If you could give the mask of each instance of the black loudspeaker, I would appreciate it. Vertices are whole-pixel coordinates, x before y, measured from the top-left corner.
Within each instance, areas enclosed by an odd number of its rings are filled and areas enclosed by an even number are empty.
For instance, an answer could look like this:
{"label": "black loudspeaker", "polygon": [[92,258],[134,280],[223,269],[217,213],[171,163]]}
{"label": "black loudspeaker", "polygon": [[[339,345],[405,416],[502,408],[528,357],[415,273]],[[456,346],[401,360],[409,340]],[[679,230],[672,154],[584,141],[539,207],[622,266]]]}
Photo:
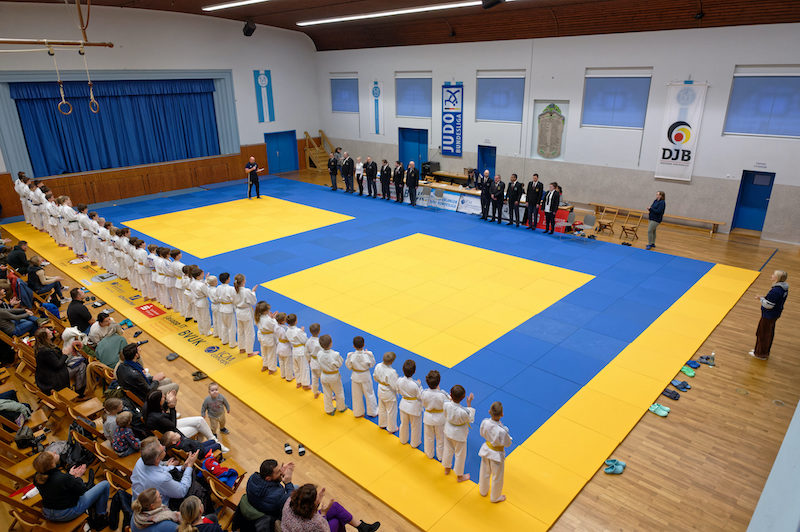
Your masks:
{"label": "black loudspeaker", "polygon": [[503,0],[482,0],[482,5],[483,9],[488,9],[493,7],[503,2]]}
{"label": "black loudspeaker", "polygon": [[247,21],[244,26],[243,29],[243,34],[247,37],[252,36],[256,28],[256,24],[252,21]]}

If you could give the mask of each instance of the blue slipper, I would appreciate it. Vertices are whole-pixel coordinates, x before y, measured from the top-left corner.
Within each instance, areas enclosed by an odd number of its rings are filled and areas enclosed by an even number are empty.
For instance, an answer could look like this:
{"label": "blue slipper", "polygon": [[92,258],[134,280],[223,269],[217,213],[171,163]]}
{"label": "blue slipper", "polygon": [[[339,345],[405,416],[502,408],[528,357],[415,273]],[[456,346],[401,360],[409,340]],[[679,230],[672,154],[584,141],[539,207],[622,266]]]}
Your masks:
{"label": "blue slipper", "polygon": [[686,365],[693,369],[696,369],[700,367],[700,365],[697,361],[691,360],[690,360],[686,362]]}
{"label": "blue slipper", "polygon": [[609,459],[604,461],[604,463],[609,466],[617,465],[618,464],[622,465],[623,468],[626,467],[626,463],[618,460],[616,459]]}
{"label": "blue slipper", "polygon": [[683,392],[685,392],[691,389],[691,385],[689,385],[687,381],[684,381],[672,380],[671,383],[674,386],[679,390]]}
{"label": "blue slipper", "polygon": [[619,463],[616,464],[605,468],[604,471],[607,474],[622,474],[625,468],[625,466]]}
{"label": "blue slipper", "polygon": [[679,400],[681,395],[677,392],[673,390],[669,389],[665,389],[662,393],[662,395],[674,400]]}

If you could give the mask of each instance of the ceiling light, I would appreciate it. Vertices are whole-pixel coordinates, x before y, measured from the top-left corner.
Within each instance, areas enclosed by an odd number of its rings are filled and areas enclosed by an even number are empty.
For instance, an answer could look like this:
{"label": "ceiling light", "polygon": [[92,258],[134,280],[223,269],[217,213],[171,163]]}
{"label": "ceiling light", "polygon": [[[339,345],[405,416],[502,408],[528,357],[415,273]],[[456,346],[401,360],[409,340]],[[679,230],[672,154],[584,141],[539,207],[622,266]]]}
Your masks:
{"label": "ceiling light", "polygon": [[253,4],[262,3],[269,0],[238,0],[236,1],[229,2],[207,6],[202,7],[202,10],[207,12],[231,8],[244,6]]}
{"label": "ceiling light", "polygon": [[344,22],[402,15],[467,7],[482,6],[482,0],[475,1],[465,1],[419,7],[415,7],[356,15],[352,15],[307,21],[298,22],[297,26],[306,26]]}

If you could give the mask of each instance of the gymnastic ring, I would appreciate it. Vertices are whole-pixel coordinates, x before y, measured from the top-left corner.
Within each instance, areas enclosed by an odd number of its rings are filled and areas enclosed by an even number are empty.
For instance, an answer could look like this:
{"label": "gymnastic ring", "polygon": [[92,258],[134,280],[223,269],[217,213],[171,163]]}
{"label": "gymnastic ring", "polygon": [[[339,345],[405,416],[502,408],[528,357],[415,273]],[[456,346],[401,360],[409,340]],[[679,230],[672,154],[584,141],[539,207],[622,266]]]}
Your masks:
{"label": "gymnastic ring", "polygon": [[[58,109],[61,114],[66,116],[70,114],[71,114],[72,110],[73,110],[71,105],[68,101],[64,100],[58,104]],[[68,110],[65,112],[61,107],[66,104]]]}
{"label": "gymnastic ring", "polygon": [[99,113],[99,104],[96,100],[92,99],[91,99],[89,103],[90,110],[95,114]]}

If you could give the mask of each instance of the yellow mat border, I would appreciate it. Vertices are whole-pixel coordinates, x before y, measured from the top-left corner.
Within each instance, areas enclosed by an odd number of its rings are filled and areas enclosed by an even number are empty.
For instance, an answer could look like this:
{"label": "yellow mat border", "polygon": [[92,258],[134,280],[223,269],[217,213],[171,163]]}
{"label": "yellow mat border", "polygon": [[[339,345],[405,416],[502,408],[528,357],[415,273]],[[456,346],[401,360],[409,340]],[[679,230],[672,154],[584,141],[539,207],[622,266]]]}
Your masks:
{"label": "yellow mat border", "polygon": [[[369,439],[378,446],[394,444],[395,462],[388,471],[367,482],[345,471],[341,471],[421,528],[436,531],[475,529],[544,530],[550,527],[644,414],[672,377],[703,343],[755,280],[760,272],[716,264],[599,373],[507,458],[505,492],[510,497],[506,503],[494,505],[477,495],[477,485],[472,482],[459,484],[441,474],[441,465],[396,441],[382,442],[378,435]],[[176,350],[191,363],[214,378],[267,419],[299,440],[312,440],[323,424],[336,428],[331,441],[309,449],[338,469],[339,451],[329,449],[340,438],[344,438],[369,421],[353,419],[351,415],[323,416],[321,405],[308,394],[294,393],[274,376],[272,390],[285,389],[275,396],[284,400],[270,408],[270,402],[240,396],[251,388],[225,386],[225,381],[256,380],[252,383],[263,393],[264,379],[249,366],[261,365],[258,359],[239,359],[226,367],[205,353],[186,353],[186,345],[164,344]],[[78,280],[86,277],[86,264],[62,265],[73,256],[67,249],[57,247],[50,237],[21,222],[1,226],[18,238],[28,240],[30,247]],[[90,290],[147,331],[147,320],[133,307],[113,300],[113,293],[104,296],[102,283],[89,286]],[[313,424],[297,423],[297,412],[318,408],[321,421]],[[613,412],[596,412],[598,401],[621,406]],[[620,388],[619,382],[637,376],[642,378],[634,388]],[[436,504],[419,508],[419,496],[433,498]],[[579,448],[580,454],[567,459],[570,441]],[[610,413],[614,419],[614,429],[603,426]],[[658,375],[653,375],[652,363],[658,363]],[[543,494],[548,494],[545,505],[538,503]],[[710,293],[717,298],[713,303],[707,300]],[[610,429],[618,436],[606,435]],[[376,449],[377,453],[386,453],[386,449]]]}

